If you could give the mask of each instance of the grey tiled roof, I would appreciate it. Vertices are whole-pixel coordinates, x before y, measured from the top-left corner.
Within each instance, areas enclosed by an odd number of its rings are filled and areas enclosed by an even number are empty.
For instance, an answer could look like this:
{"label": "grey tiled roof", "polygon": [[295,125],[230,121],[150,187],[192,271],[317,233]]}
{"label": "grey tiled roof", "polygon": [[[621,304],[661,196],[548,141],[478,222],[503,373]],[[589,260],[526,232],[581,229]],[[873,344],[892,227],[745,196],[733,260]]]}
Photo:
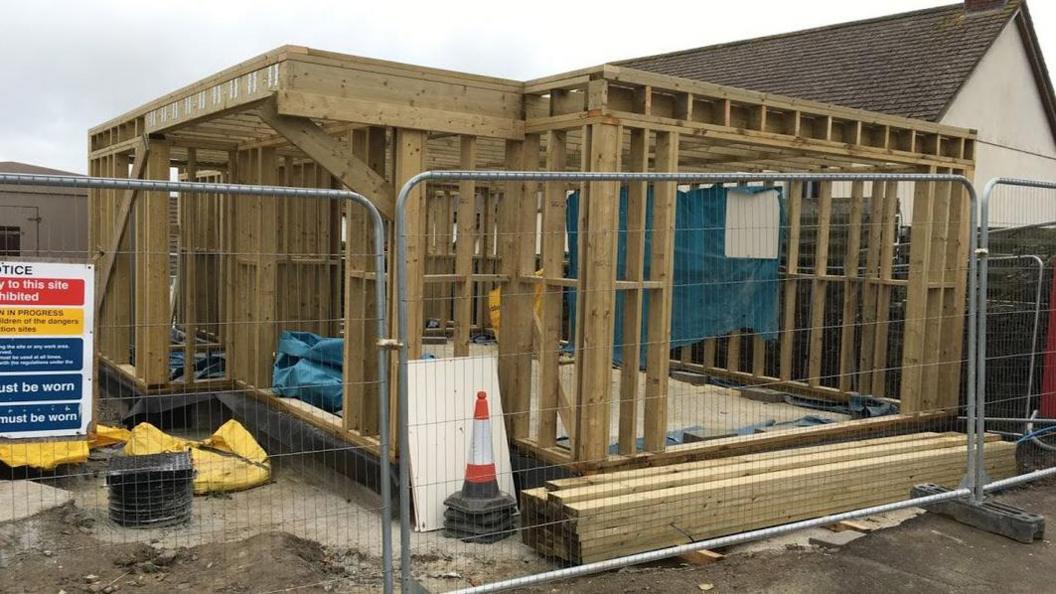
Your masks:
{"label": "grey tiled roof", "polygon": [[1012,0],[1002,9],[966,14],[962,3],[890,16],[622,61],[617,65],[695,80],[937,122],[973,69],[1021,5],[1020,0]]}

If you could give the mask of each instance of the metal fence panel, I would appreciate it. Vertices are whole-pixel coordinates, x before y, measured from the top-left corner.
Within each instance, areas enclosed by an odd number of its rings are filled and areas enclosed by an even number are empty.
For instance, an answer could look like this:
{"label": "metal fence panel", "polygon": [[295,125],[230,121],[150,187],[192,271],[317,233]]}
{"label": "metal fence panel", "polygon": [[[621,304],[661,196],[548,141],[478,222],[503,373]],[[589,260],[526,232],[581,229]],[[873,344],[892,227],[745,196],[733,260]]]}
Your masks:
{"label": "metal fence panel", "polygon": [[980,431],[998,432],[1019,445],[1023,474],[1003,480],[991,480],[984,470],[985,458],[981,452],[976,462],[976,486],[972,501],[982,504],[985,493],[1053,474],[1052,453],[1056,449],[1050,436],[1056,409],[1052,354],[1052,270],[1056,239],[1046,213],[1056,194],[1056,183],[1037,180],[997,178],[986,183],[980,203],[980,300],[978,366],[978,415],[976,419]]}
{"label": "metal fence panel", "polygon": [[[93,546],[154,545],[154,553],[132,561],[111,585],[123,586],[145,572],[162,571],[186,546],[219,568],[218,587],[254,581],[242,556],[263,541],[267,560],[277,548],[302,547],[330,563],[331,573],[315,579],[342,590],[393,591],[388,416],[388,361],[374,354],[387,334],[385,228],[376,207],[357,193],[335,190],[328,174],[310,162],[277,159],[273,148],[237,153],[225,166],[197,165],[192,154],[178,172],[187,182],[170,181],[170,162],[161,146],[131,168],[127,153],[93,161],[93,173],[112,177],[0,175],[0,186],[33,190],[42,206],[74,188],[87,190],[69,224],[84,227],[91,239],[71,248],[74,229],[37,231],[31,250],[9,232],[0,257],[5,264],[59,260],[95,264],[95,354],[86,361],[94,376],[94,419],[89,434],[69,439],[3,440],[7,475],[3,484],[16,508],[50,508],[58,500],[73,502],[55,513],[76,536],[60,537],[43,524],[25,532],[25,546],[62,557]],[[313,344],[317,337],[374,338],[356,345],[377,370],[343,375],[341,341]],[[179,461],[142,455],[189,450],[195,475],[192,482]],[[354,426],[349,403],[358,403],[355,414],[373,416],[374,433]],[[283,179],[290,187],[228,183],[234,181],[268,184]],[[112,568],[99,568],[107,582]],[[56,458],[54,468],[41,458]]]}
{"label": "metal fence panel", "polygon": [[[438,590],[489,591],[579,575],[911,505],[907,475],[952,487],[940,500],[970,493],[976,426],[956,419],[975,417],[975,192],[961,176],[904,174],[672,174],[678,151],[664,133],[634,132],[625,172],[433,171],[411,178],[399,194],[396,222],[399,342],[399,448],[401,463],[401,584]],[[1011,448],[979,439],[993,474],[1009,477],[1015,464]],[[450,550],[452,575],[436,575],[412,559],[441,545]],[[552,135],[545,150],[548,168],[576,167],[564,136]],[[537,146],[518,146],[507,162],[536,164]],[[492,568],[484,584],[460,579],[473,562]],[[485,416],[475,404],[481,390],[490,408]]]}

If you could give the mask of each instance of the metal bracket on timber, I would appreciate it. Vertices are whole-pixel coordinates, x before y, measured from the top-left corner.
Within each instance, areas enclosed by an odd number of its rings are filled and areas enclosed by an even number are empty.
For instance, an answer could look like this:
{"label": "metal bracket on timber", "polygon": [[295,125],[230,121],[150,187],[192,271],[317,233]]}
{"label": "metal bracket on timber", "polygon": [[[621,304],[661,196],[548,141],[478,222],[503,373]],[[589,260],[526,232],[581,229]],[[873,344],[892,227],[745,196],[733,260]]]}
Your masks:
{"label": "metal bracket on timber", "polygon": [[278,133],[337,178],[345,185],[369,198],[375,205],[384,218],[393,220],[395,211],[395,188],[362,160],[353,154],[352,150],[328,134],[308,117],[290,116],[280,114],[274,101],[265,101],[258,110],[260,118]]}
{"label": "metal bracket on timber", "polygon": [[[108,290],[118,252],[128,229],[128,223],[136,197],[139,192],[138,188],[125,191],[115,219],[115,232],[105,251],[101,254],[102,260],[98,267],[99,288],[96,293],[95,306],[97,313],[101,308]],[[130,179],[142,179],[146,171],[146,167],[150,150],[150,143],[146,137],[142,137],[134,150],[135,160]]]}

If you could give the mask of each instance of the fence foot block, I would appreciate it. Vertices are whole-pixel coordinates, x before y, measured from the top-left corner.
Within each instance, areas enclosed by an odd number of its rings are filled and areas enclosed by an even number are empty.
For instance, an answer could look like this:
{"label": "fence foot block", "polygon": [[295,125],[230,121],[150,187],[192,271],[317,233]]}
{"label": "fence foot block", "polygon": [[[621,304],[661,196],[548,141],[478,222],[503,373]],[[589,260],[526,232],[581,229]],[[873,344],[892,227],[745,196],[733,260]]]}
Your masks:
{"label": "fence foot block", "polygon": [[[1024,511],[1016,507],[993,501],[989,501],[977,506],[968,501],[951,500],[922,506],[928,511],[948,517],[963,524],[1024,543],[1029,544],[1044,537],[1045,522],[1044,516]],[[920,484],[911,489],[911,497],[920,497],[947,492],[946,488],[932,484]]]}

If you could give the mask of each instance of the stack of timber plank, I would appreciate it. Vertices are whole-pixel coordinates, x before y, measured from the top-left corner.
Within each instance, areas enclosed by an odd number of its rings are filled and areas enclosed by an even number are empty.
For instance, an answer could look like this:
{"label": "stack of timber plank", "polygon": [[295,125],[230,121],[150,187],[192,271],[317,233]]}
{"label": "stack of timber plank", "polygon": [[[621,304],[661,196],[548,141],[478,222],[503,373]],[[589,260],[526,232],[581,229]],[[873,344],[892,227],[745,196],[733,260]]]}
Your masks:
{"label": "stack of timber plank", "polygon": [[[956,488],[966,470],[966,436],[958,433],[917,433],[912,434],[777,451],[549,481],[544,487],[521,492],[522,540],[545,556],[575,563],[586,563],[907,499],[913,485],[927,482]],[[988,434],[985,455],[989,475],[996,479],[1016,474],[1015,445]]]}

